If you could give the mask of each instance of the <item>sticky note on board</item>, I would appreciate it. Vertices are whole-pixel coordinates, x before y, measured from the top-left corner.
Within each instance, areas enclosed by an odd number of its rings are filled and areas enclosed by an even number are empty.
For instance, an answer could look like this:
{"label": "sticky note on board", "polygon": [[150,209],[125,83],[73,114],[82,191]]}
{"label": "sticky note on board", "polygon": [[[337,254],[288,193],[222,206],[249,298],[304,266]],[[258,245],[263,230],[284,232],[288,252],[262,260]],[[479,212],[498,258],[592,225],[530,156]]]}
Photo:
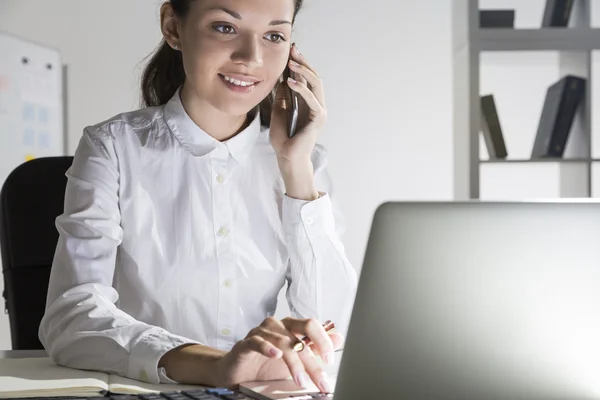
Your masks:
{"label": "sticky note on board", "polygon": [[23,144],[28,147],[33,147],[35,144],[35,133],[33,129],[29,128],[28,128],[24,130],[23,139]]}

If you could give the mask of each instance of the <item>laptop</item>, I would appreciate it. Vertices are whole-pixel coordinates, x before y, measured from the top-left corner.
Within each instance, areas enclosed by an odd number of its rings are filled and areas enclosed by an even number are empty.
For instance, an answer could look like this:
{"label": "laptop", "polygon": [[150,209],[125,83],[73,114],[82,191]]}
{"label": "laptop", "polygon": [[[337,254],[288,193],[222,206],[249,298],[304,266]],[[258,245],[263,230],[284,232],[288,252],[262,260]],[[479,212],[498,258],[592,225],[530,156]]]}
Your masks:
{"label": "laptop", "polygon": [[[344,350],[335,382],[333,400],[384,399],[488,400],[497,399],[600,399],[600,204],[592,200],[566,201],[492,202],[395,202],[382,204],[374,215]],[[277,383],[263,383],[258,392],[248,389],[253,384],[241,385],[241,391],[254,396],[259,392],[279,393]],[[311,393],[302,392],[295,396],[309,398]]]}

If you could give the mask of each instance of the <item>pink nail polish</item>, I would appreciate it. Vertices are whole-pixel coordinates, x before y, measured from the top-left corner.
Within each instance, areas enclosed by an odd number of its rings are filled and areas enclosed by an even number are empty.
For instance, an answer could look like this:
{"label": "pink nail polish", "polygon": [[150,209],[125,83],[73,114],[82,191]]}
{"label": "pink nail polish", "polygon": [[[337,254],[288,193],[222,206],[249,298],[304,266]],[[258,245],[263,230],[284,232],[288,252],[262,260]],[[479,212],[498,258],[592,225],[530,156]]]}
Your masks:
{"label": "pink nail polish", "polygon": [[300,372],[296,374],[296,382],[299,386],[303,388],[307,388],[309,384],[309,378],[306,372],[302,371],[300,371]]}
{"label": "pink nail polish", "polygon": [[271,348],[269,351],[272,356],[275,357],[279,357],[280,353],[280,350],[279,350],[275,348]]}
{"label": "pink nail polish", "polygon": [[332,392],[331,387],[328,380],[328,376],[324,371],[321,375],[321,379],[319,381],[319,385],[322,389],[323,391],[327,393],[331,393]]}
{"label": "pink nail polish", "polygon": [[294,84],[298,82],[290,77],[288,77],[288,82],[292,83]]}

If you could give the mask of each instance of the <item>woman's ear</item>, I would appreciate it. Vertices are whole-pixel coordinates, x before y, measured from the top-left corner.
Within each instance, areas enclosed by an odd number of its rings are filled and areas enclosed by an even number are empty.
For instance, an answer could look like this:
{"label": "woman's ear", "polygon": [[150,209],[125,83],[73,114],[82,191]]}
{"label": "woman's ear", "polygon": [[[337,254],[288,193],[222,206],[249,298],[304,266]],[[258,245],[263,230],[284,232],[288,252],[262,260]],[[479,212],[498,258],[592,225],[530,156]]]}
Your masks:
{"label": "woman's ear", "polygon": [[161,23],[161,30],[166,41],[171,47],[177,50],[181,49],[181,44],[179,26],[179,21],[174,11],[170,2],[165,2],[161,7],[160,13]]}

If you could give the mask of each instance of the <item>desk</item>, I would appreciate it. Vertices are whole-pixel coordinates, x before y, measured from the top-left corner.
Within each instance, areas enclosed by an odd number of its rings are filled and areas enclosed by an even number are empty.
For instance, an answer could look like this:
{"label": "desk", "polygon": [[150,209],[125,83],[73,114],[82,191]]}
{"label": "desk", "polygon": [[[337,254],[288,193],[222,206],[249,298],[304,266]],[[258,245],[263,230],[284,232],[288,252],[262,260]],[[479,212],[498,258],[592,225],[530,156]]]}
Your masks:
{"label": "desk", "polygon": [[39,358],[48,356],[45,350],[0,350],[0,359],[7,359],[28,358]]}
{"label": "desk", "polygon": [[[0,350],[0,359],[11,359],[34,358],[42,358],[48,356],[45,350],[8,350],[4,351]],[[340,349],[339,351],[335,352],[335,361],[334,365],[329,366],[325,365],[324,368],[331,376],[336,376],[339,368],[341,359],[343,353]],[[268,390],[270,385],[268,385],[264,388]],[[259,385],[264,387],[264,384]],[[83,399],[76,399],[79,400],[85,400]]]}

